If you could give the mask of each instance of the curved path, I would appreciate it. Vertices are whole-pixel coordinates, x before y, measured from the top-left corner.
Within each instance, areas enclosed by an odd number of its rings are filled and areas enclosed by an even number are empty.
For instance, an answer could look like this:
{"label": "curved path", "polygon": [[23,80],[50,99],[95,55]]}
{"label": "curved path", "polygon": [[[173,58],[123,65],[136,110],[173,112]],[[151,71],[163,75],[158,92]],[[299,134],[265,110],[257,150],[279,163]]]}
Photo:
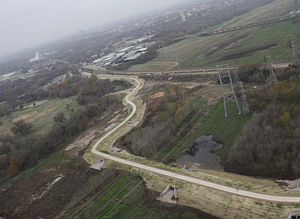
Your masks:
{"label": "curved path", "polygon": [[235,188],[229,187],[206,181],[187,176],[182,175],[172,172],[167,171],[137,163],[123,159],[107,154],[98,151],[97,148],[100,143],[112,133],[125,124],[128,120],[132,118],[136,111],[136,105],[128,99],[139,87],[141,83],[137,79],[131,78],[137,82],[137,86],[125,97],[125,101],[132,106],[132,111],[130,115],[121,123],[116,127],[96,142],[92,149],[92,153],[98,155],[102,157],[119,163],[137,168],[158,174],[168,177],[187,182],[210,188],[240,196],[274,202],[287,203],[300,203],[300,197],[291,197],[275,196],[246,191],[244,190],[238,190]]}

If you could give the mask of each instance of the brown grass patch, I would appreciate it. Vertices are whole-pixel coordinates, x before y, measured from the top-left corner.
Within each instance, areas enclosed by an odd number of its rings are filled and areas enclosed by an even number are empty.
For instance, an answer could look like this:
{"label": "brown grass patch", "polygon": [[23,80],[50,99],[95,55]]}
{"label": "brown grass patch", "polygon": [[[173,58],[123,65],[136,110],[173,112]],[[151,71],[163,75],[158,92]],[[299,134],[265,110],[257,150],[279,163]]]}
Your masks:
{"label": "brown grass patch", "polygon": [[23,120],[25,120],[34,116],[39,112],[37,111],[31,111],[33,112],[29,112],[23,115],[17,117],[13,119],[12,118],[12,122],[15,122],[13,123]]}

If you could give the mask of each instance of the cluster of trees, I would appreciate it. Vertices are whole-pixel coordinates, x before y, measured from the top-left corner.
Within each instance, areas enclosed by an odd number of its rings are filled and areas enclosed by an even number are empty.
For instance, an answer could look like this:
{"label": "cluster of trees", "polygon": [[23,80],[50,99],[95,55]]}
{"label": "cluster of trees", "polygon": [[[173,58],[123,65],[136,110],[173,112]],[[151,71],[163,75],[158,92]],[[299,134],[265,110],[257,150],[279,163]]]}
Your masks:
{"label": "cluster of trees", "polygon": [[248,175],[254,175],[295,178],[300,176],[300,86],[300,81],[297,79],[300,72],[299,64],[285,70],[283,75],[287,80],[280,81],[270,89],[263,89],[250,94],[250,104],[251,110],[258,113],[246,126],[241,135],[237,140],[231,149],[227,165],[227,170]]}
{"label": "cluster of trees", "polygon": [[[67,90],[59,90],[64,94],[59,97],[64,98],[70,95],[77,95],[77,101],[86,107],[77,111],[72,111],[71,116],[67,117],[61,112],[55,115],[53,119],[55,123],[53,127],[49,132],[42,135],[37,135],[31,132],[32,124],[21,121],[16,122],[11,129],[11,134],[0,135],[0,168],[1,176],[13,176],[24,170],[37,164],[39,160],[58,150],[65,142],[85,129],[95,117],[101,116],[106,111],[115,111],[122,103],[121,97],[109,96],[105,96],[116,88],[123,89],[130,86],[129,82],[125,82],[117,81],[116,86],[110,80],[99,79],[93,74],[90,78],[83,78],[79,76],[74,76],[54,86],[57,88],[63,87]],[[66,91],[70,88],[74,88],[68,92]]]}
{"label": "cluster of trees", "polygon": [[0,83],[0,102],[8,101],[6,105],[0,105],[0,117],[8,114],[13,111],[19,106],[29,102],[36,101],[51,96],[47,90],[42,87],[47,84],[52,80],[57,77],[61,75],[66,74],[70,67],[62,63],[56,63],[48,68],[43,70],[39,72],[33,77],[29,79],[24,79],[10,80],[4,81]]}
{"label": "cluster of trees", "polygon": [[270,76],[270,73],[266,66],[267,65],[257,64],[254,64],[250,65],[244,65],[240,67],[239,66],[238,73],[239,79],[245,83],[255,83],[260,84],[265,83],[266,79]]}
{"label": "cluster of trees", "polygon": [[[73,74],[72,78],[67,72],[71,69],[66,65],[61,64],[57,64],[49,68],[38,72],[33,78],[27,79],[10,80],[2,82],[0,85],[0,102],[7,102],[4,104],[0,105],[0,117],[9,114],[18,107],[22,108],[23,105],[29,102],[41,100],[48,98],[67,98],[71,96],[78,95],[78,102],[83,105],[91,103],[95,103],[103,96],[115,88],[111,81],[107,80],[98,80],[94,74],[89,78],[83,78],[79,73]],[[61,75],[66,75],[66,78],[62,82],[50,84],[51,81]],[[126,87],[131,86],[127,84],[122,84]]]}
{"label": "cluster of trees", "polygon": [[26,62],[29,60],[27,59],[22,58],[17,60],[1,63],[0,64],[0,73],[4,74],[19,70],[20,69],[29,69],[32,65],[33,64]]}
{"label": "cluster of trees", "polygon": [[[266,64],[252,64],[250,65],[244,65],[239,67],[238,71],[238,75],[239,79],[245,83],[266,84],[266,80],[270,77],[270,70],[268,65]],[[285,69],[280,68],[278,69],[273,68],[273,70],[278,80],[282,80],[297,81],[299,76],[298,72],[299,66],[299,64],[296,63],[292,64],[287,68]]]}
{"label": "cluster of trees", "polygon": [[[11,176],[13,176],[24,170],[37,164],[39,160],[48,156],[61,147],[63,143],[67,141],[70,137],[75,136],[87,127],[89,120],[95,115],[88,112],[92,109],[87,109],[73,113],[70,118],[60,117],[62,115],[57,115],[55,119],[57,123],[50,131],[43,136],[32,134],[30,134],[30,128],[32,124],[21,121],[15,123],[11,129],[14,134],[0,135],[0,170],[3,174],[7,173]],[[96,116],[102,114],[104,110],[97,108]]]}
{"label": "cluster of trees", "polygon": [[111,81],[107,79],[102,80],[98,80],[97,76],[93,75],[84,81],[84,82],[81,87],[78,95],[77,98],[78,103],[82,105],[86,105],[96,103],[101,103],[102,101],[101,97],[109,93],[113,90],[113,86]]}

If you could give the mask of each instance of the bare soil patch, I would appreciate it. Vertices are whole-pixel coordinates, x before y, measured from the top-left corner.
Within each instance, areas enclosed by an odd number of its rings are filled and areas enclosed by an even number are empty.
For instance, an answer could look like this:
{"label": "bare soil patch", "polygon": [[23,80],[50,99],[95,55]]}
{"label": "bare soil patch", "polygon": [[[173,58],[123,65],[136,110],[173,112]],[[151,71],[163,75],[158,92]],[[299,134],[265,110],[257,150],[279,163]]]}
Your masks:
{"label": "bare soil patch", "polygon": [[255,52],[264,50],[269,49],[273,47],[277,46],[277,43],[272,43],[274,44],[271,44],[263,46],[257,47],[242,51],[242,52],[233,53],[222,57],[218,60],[221,61],[223,61],[236,59],[244,57],[249,56],[253,53]]}
{"label": "bare soil patch", "polygon": [[68,151],[70,151],[73,155],[78,156],[76,155],[81,155],[86,148],[93,142],[93,140],[97,138],[100,132],[100,131],[95,128],[87,131],[78,137],[72,142],[74,143],[69,144],[65,150]]}
{"label": "bare soil patch", "polygon": [[12,118],[12,122],[15,122],[13,123],[23,120],[25,120],[34,116],[39,112],[37,111],[31,111],[33,112],[29,112],[25,114],[24,114],[13,119]]}

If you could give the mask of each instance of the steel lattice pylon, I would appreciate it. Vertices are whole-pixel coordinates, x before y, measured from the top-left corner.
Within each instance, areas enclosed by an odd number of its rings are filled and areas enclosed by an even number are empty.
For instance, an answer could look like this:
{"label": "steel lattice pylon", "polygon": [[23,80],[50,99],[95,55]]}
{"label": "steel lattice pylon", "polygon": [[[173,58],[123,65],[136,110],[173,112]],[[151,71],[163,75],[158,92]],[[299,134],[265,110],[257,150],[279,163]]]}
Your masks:
{"label": "steel lattice pylon", "polygon": [[268,68],[270,73],[270,77],[266,80],[268,87],[272,87],[272,85],[278,82],[278,80],[274,72],[273,65],[270,58],[269,59],[268,64]]}
{"label": "steel lattice pylon", "polygon": [[[225,65],[217,65],[218,72],[220,84],[221,87],[224,104],[224,109],[225,117],[227,117],[228,116],[227,111],[227,101],[232,101],[236,103],[238,110],[239,114],[241,114],[241,111],[240,106],[235,93],[233,84],[228,64],[223,64]],[[229,85],[230,87],[230,92],[228,93],[226,93],[225,89],[226,88],[224,87]],[[228,79],[229,79],[229,83],[228,85],[228,81],[225,80]],[[225,67],[225,72],[223,72],[223,70]]]}
{"label": "steel lattice pylon", "polygon": [[165,51],[164,44],[164,43],[165,42],[161,41],[156,42],[158,43],[159,50],[161,59],[166,58],[168,57]]}

